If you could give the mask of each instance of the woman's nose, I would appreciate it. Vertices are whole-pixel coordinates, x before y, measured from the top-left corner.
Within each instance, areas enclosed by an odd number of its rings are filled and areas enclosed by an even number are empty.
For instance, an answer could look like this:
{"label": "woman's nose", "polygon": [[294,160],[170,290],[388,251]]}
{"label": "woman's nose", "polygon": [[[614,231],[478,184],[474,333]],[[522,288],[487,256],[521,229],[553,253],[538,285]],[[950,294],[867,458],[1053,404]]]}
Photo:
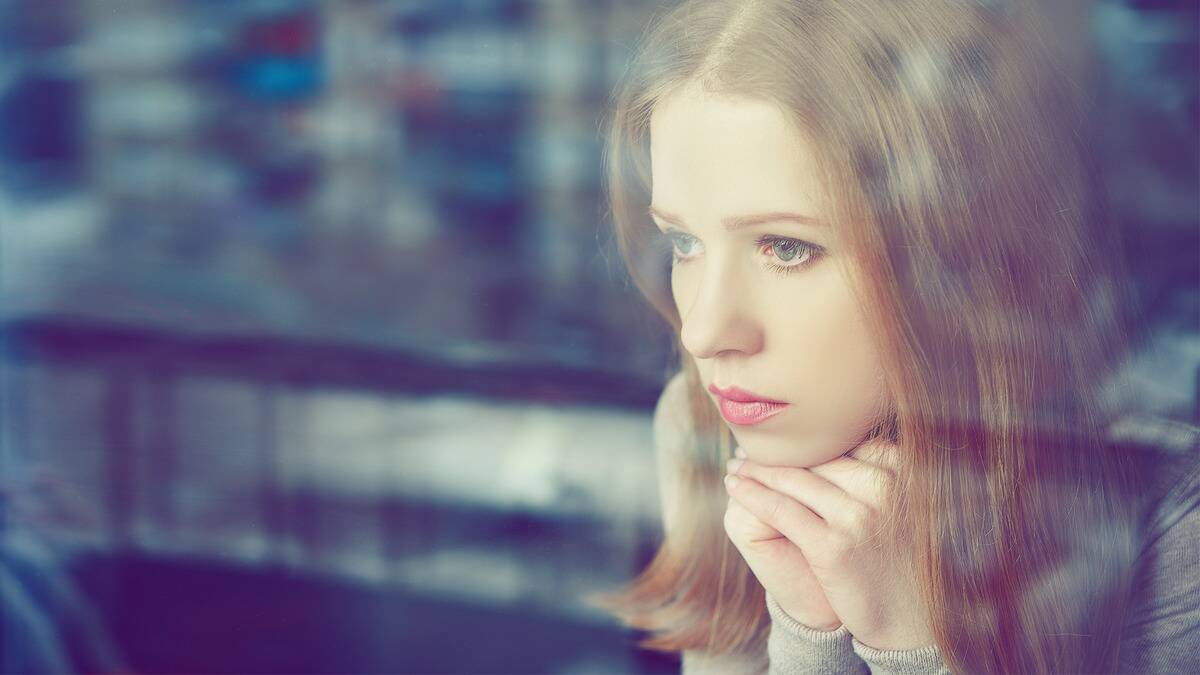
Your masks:
{"label": "woman's nose", "polygon": [[747,354],[757,352],[762,346],[762,327],[753,314],[754,310],[746,280],[741,278],[737,270],[713,266],[704,270],[692,297],[685,300],[686,306],[681,308],[681,344],[694,358],[712,358],[724,352],[741,352]]}

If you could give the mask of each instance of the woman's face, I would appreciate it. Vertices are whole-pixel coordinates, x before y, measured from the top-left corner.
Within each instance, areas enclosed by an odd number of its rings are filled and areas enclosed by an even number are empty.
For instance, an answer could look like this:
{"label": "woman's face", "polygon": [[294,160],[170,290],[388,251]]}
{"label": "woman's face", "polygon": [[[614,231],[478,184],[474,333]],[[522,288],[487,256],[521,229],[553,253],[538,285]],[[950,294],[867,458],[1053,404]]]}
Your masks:
{"label": "woman's face", "polygon": [[[820,189],[812,159],[802,139],[776,107],[749,99],[717,97],[689,87],[659,101],[651,118],[652,216],[672,245],[676,259],[671,275],[672,294],[682,322],[681,343],[696,363],[704,388],[749,457],[768,464],[811,466],[826,462],[854,448],[870,429],[884,394],[880,365],[851,288],[847,266],[853,264],[843,252],[836,234],[817,211]],[[725,390],[734,387],[787,405],[733,404],[711,391],[712,386]]]}

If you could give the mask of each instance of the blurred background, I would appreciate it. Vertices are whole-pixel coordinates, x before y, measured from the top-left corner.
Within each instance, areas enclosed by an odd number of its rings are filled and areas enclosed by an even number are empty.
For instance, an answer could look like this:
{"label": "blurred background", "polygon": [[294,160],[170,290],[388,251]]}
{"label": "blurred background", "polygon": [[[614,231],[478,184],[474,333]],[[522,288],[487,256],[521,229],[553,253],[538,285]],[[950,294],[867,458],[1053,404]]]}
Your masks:
{"label": "blurred background", "polygon": [[[605,0],[0,0],[0,669],[10,672],[678,672],[678,659],[637,649],[633,634],[583,603],[581,596],[628,580],[647,563],[661,536],[649,415],[671,365],[666,328],[653,318],[620,269],[601,192],[601,130],[605,102],[642,27],[665,3]],[[1049,20],[1063,22],[1066,51],[1095,93],[1094,137],[1103,155],[1147,324],[1127,367],[1148,414],[1200,423],[1200,45],[1195,1],[1075,0],[1054,4]],[[1171,424],[1130,424],[1113,431],[1127,441],[1171,444]]]}

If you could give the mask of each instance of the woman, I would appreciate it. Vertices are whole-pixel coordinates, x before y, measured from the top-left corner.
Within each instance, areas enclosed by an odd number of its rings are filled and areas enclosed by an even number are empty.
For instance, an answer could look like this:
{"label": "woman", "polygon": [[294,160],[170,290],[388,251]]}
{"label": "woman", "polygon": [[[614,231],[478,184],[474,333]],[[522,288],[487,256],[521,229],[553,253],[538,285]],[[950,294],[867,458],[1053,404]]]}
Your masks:
{"label": "woman", "polygon": [[1078,88],[1055,67],[1034,19],[1015,6],[959,0],[714,0],[683,3],[652,24],[615,98],[607,148],[609,191],[619,246],[637,285],[677,334],[681,369],[666,388],[654,415],[667,537],[653,562],[625,591],[602,601],[628,624],[654,633],[643,646],[683,653],[683,672],[1022,672],[1199,671],[1200,597],[1198,547],[1200,480],[1193,452],[1162,460],[1105,442],[1105,430],[1122,410],[1107,387],[1128,341],[1119,247],[1086,153]]}

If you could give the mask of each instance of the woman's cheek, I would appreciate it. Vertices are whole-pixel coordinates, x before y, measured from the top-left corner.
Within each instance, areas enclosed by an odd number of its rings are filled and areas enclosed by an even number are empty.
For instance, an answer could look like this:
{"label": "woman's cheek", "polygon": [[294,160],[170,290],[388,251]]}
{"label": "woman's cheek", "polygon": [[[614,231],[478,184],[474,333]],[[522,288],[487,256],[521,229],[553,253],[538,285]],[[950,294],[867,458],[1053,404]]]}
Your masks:
{"label": "woman's cheek", "polygon": [[845,379],[835,387],[828,399],[828,404],[832,407],[828,410],[829,418],[833,423],[831,442],[839,449],[839,453],[851,449],[875,423],[880,409],[882,394],[878,372],[866,367],[873,362],[870,356],[865,356],[849,371]]}
{"label": "woman's cheek", "polygon": [[809,307],[809,312],[799,314],[808,318],[807,325],[792,325],[785,328],[786,334],[800,337],[789,346],[789,353],[794,354],[788,369],[795,383],[789,399],[795,403],[783,435],[793,440],[790,454],[781,448],[771,454],[790,455],[789,464],[813,465],[828,461],[849,450],[867,433],[875,422],[883,399],[881,368],[877,354],[848,298],[836,303],[838,293],[825,296],[830,302]]}

